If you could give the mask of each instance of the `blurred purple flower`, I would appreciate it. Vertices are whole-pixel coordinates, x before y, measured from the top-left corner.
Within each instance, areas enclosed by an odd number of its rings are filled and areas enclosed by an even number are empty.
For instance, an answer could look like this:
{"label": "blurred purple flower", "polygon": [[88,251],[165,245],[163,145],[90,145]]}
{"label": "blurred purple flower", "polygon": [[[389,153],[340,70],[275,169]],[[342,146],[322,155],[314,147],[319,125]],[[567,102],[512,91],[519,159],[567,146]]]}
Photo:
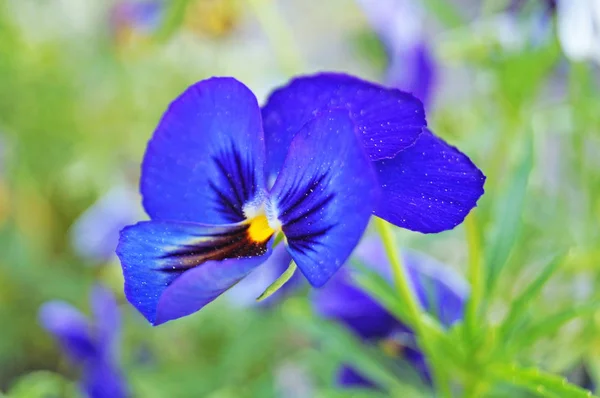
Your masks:
{"label": "blurred purple flower", "polygon": [[97,263],[103,263],[109,261],[114,255],[118,243],[120,230],[137,220],[139,209],[139,199],[138,194],[126,185],[117,185],[110,190],[79,217],[73,225],[70,232],[72,245],[76,253],[87,260]]}
{"label": "blurred purple flower", "polygon": [[430,105],[433,87],[437,77],[437,65],[432,51],[426,40],[423,30],[423,24],[424,12],[417,2],[408,0],[356,0],[363,10],[373,30],[377,33],[384,45],[388,54],[389,62],[385,80],[388,85],[410,92],[422,101],[426,108]]}
{"label": "blurred purple flower", "polygon": [[144,36],[149,36],[155,32],[160,26],[164,15],[165,5],[163,1],[153,0],[124,0],[116,3],[111,10],[110,19],[111,31],[115,36],[117,41],[127,40],[127,36],[135,35]]}
{"label": "blurred purple flower", "polygon": [[295,272],[291,279],[287,282],[273,294],[263,301],[257,303],[256,298],[266,290],[271,284],[275,280],[286,271],[292,259],[284,245],[280,244],[273,249],[273,254],[261,266],[254,270],[245,278],[229,290],[227,291],[226,295],[231,303],[235,306],[240,307],[247,307],[259,304],[260,305],[273,306],[280,302],[302,286],[303,279],[300,273]]}
{"label": "blurred purple flower", "polygon": [[100,286],[95,286],[91,294],[91,306],[94,319],[91,321],[78,310],[66,302],[58,301],[51,301],[42,305],[39,311],[39,321],[45,329],[54,335],[65,354],[71,362],[81,368],[82,372],[81,388],[86,395],[91,398],[120,398],[129,396],[126,384],[117,363],[118,340],[120,332],[120,319],[117,302],[111,292]]}
{"label": "blurred purple flower", "polygon": [[[323,317],[337,321],[354,332],[367,343],[379,344],[386,348],[386,352],[401,357],[409,363],[425,381],[430,382],[429,371],[423,354],[417,345],[412,331],[397,319],[356,284],[348,267],[343,267],[327,285],[313,294],[313,305],[317,313]],[[422,254],[410,251],[403,251],[402,258],[414,290],[422,307],[438,319],[442,325],[448,327],[463,317],[464,306],[468,293],[468,285],[461,277],[439,262]],[[389,264],[380,241],[370,238],[361,243],[354,254],[354,258],[391,281],[391,273]],[[338,373],[338,384],[345,386],[353,386],[374,387],[373,383],[350,366],[343,366]]]}

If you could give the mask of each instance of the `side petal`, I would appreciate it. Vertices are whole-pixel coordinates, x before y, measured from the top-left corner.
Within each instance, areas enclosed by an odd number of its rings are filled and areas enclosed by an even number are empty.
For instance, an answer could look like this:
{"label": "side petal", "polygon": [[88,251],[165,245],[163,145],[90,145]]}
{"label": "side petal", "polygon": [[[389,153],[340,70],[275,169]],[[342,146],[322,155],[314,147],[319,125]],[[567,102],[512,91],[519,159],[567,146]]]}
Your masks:
{"label": "side petal", "polygon": [[257,198],[264,189],[264,143],[260,110],[254,94],[243,84],[232,78],[211,78],[192,85],[172,103],[160,122],[148,146],[142,166],[141,187],[144,207],[152,219],[173,220],[218,224],[237,222],[244,220],[243,206]]}
{"label": "side petal", "polygon": [[370,159],[376,160],[394,157],[397,153],[413,144],[426,124],[425,115],[421,102],[412,95],[396,89],[391,89],[345,74],[332,72],[298,77],[272,93],[262,111],[267,151],[267,170],[270,175],[276,174],[282,167],[288,149],[295,134],[310,120],[314,117],[317,111],[330,108],[344,107],[348,109],[356,123],[358,133]]}
{"label": "side petal", "polygon": [[484,192],[485,176],[466,155],[434,135],[426,129],[413,146],[399,153],[395,158],[382,160],[374,163],[382,190],[381,199],[373,211],[376,215],[398,226],[422,233],[436,233],[453,228],[462,222]]}
{"label": "side petal", "polygon": [[281,223],[283,232],[287,238],[288,248],[297,265],[312,285],[318,287],[322,286],[345,261],[358,242],[368,222],[373,204],[377,202],[378,188],[373,169],[355,134],[355,126],[346,110],[332,110],[324,112],[303,127],[296,135],[290,146],[284,165],[273,187],[266,209],[270,219],[276,219]]}
{"label": "side petal", "polygon": [[89,360],[98,356],[99,351],[97,346],[91,333],[92,328],[88,319],[78,310],[66,302],[58,301],[50,301],[41,306],[38,314],[41,325],[56,338],[61,348],[71,361],[80,363]]}
{"label": "side petal", "polygon": [[243,223],[215,226],[191,223],[181,223],[162,221],[140,222],[122,231],[117,253],[121,261],[125,282],[125,293],[127,298],[154,326],[196,312],[244,277],[253,269],[268,258],[270,254],[270,242],[259,244],[248,238],[248,224]]}

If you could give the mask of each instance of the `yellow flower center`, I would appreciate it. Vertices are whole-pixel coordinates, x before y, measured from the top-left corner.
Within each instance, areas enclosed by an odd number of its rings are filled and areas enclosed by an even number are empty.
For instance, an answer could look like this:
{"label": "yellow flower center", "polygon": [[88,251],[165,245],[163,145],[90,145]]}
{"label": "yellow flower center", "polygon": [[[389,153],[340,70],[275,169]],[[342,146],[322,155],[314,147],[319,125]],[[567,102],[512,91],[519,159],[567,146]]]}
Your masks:
{"label": "yellow flower center", "polygon": [[249,220],[250,224],[247,232],[250,239],[255,242],[259,243],[263,243],[270,239],[275,232],[275,230],[270,226],[266,215],[262,214]]}

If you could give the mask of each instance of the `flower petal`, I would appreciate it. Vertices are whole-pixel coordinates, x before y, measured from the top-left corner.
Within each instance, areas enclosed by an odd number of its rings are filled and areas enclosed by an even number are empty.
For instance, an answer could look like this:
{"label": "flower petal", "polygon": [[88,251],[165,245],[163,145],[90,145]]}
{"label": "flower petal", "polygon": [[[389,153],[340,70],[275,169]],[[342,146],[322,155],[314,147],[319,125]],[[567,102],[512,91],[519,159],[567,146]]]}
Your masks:
{"label": "flower petal", "polygon": [[232,78],[212,78],[194,84],[173,102],[163,117],[148,146],[142,167],[141,188],[144,207],[151,218],[155,219],[197,222],[215,224],[238,222],[244,220],[243,205],[253,201],[264,189],[264,143],[260,111],[255,96],[246,86]]}
{"label": "flower petal", "polygon": [[371,160],[376,160],[394,157],[397,153],[413,144],[426,124],[422,103],[412,95],[396,89],[390,89],[341,73],[321,73],[315,75],[298,77],[272,93],[262,111],[267,151],[267,170],[271,176],[280,170],[293,137],[303,125],[313,118],[317,111],[329,108],[346,107],[355,121],[363,144]]}
{"label": "flower petal", "polygon": [[377,199],[378,189],[373,170],[369,161],[355,134],[355,128],[347,110],[332,110],[323,112],[299,131],[290,145],[288,156],[272,190],[267,209],[270,218],[278,218],[288,242],[288,248],[295,262],[312,285],[318,287],[323,285],[344,262],[360,239],[370,217],[370,211]]}
{"label": "flower petal", "polygon": [[382,189],[381,201],[377,204],[374,214],[398,226],[424,233],[435,233],[453,228],[462,222],[484,191],[485,176],[471,161],[467,156],[434,135],[426,129],[415,145],[401,152],[393,159],[386,159],[374,163]]}
{"label": "flower petal", "polygon": [[62,349],[71,360],[75,362],[82,362],[88,360],[97,356],[99,351],[91,333],[91,325],[89,321],[81,312],[71,305],[65,302],[59,301],[50,301],[41,306],[39,312],[39,318],[41,325],[57,339]]}
{"label": "flower petal", "polygon": [[251,241],[248,237],[248,223],[242,223],[217,226],[189,223],[181,223],[162,221],[148,221],[125,228],[122,232],[117,252],[122,264],[125,281],[125,293],[129,301],[154,325],[188,315],[200,309],[241,279],[270,255],[270,241],[262,244]]}

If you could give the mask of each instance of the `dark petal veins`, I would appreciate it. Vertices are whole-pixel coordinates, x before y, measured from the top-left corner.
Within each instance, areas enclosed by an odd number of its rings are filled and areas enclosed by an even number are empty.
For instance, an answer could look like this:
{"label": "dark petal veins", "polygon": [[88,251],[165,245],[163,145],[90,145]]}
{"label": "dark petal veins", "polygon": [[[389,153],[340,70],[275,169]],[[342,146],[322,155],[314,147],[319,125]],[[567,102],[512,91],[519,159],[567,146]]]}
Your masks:
{"label": "dark petal veins", "polygon": [[238,222],[244,220],[243,205],[253,201],[260,192],[264,191],[264,167],[265,151],[260,111],[256,98],[246,86],[232,78],[212,78],[192,85],[171,104],[159,124],[148,146],[142,166],[141,189],[144,207],[152,219],[218,224]]}
{"label": "dark petal veins", "polygon": [[394,157],[397,153],[413,144],[426,125],[425,114],[421,102],[412,95],[396,89],[385,88],[374,83],[368,82],[346,74],[329,72],[295,78],[285,86],[278,89],[272,93],[262,111],[267,152],[267,170],[270,175],[277,174],[281,168],[294,135],[321,110],[336,108],[347,108],[356,124],[357,132],[370,159],[376,160]]}
{"label": "dark petal veins", "polygon": [[360,238],[369,220],[370,210],[376,202],[378,192],[372,168],[368,159],[356,136],[354,124],[346,110],[334,110],[324,112],[303,127],[294,138],[284,165],[273,187],[267,208],[282,224],[282,229],[287,238],[289,250],[296,263],[312,285],[321,287],[344,262]]}
{"label": "dark petal veins", "polygon": [[[237,282],[267,258],[270,253],[270,242],[259,244],[248,237],[248,223],[240,223],[216,226],[192,223],[181,223],[165,221],[150,221],[139,223],[122,231],[117,253],[121,261],[125,280],[125,292],[128,299],[152,324],[159,324],[197,311]],[[190,284],[190,280],[203,281],[195,286]],[[172,297],[178,297],[183,301],[173,301]],[[179,280],[185,277],[185,281]]]}

